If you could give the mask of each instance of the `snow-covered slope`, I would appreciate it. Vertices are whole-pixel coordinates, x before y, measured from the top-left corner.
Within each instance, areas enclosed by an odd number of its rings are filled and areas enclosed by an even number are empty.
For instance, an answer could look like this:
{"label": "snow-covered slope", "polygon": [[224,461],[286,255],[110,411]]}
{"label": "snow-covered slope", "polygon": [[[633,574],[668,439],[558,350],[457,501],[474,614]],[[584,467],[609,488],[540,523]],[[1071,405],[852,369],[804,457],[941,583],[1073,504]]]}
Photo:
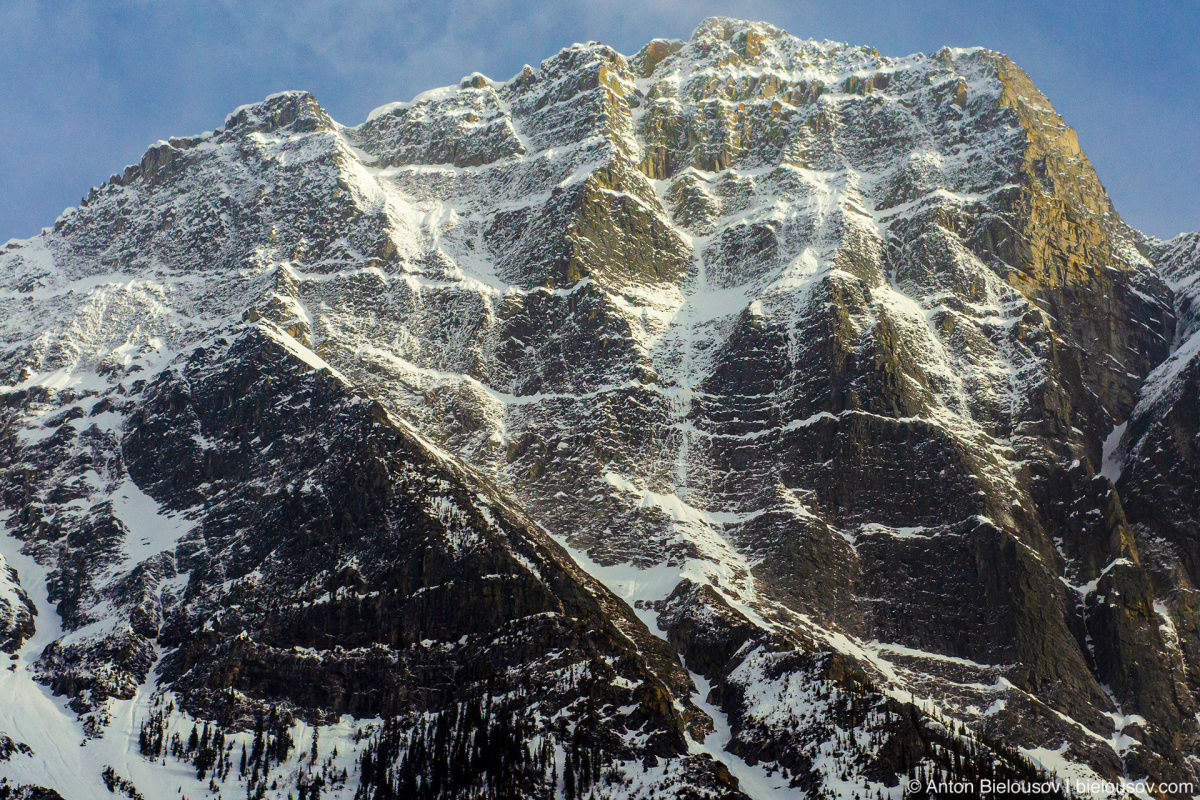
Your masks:
{"label": "snow-covered slope", "polygon": [[[916,767],[990,764],[1004,774],[1191,779],[1196,769],[1200,638],[1189,599],[1200,568],[1165,545],[1192,535],[1150,498],[1126,517],[1126,483],[1148,457],[1132,441],[1163,415],[1155,386],[1176,383],[1194,340],[1185,244],[1148,242],[1122,223],[1068,126],[1011,60],[981,48],[889,59],[868,48],[798,39],[769,25],[711,18],[687,42],[656,40],[629,58],[597,43],[570,47],[503,83],[479,75],[377,110],[357,128],[336,124],[308,93],[285,93],[233,112],[217,132],[161,143],[37,237],[0,250],[0,357],[7,536],[0,547],[40,612],[32,638],[24,595],[0,564],[0,631],[20,650],[9,692],[51,710],[71,759],[150,729],[208,719],[230,743],[255,726],[340,737],[341,793],[383,798],[379,760],[394,762],[396,782],[425,762],[477,774],[433,743],[520,733],[531,754],[482,771],[538,797],[587,787],[606,797],[678,792],[893,794]],[[148,761],[98,754],[87,787],[98,793],[105,764],[139,785],[203,765],[211,744],[171,748],[169,735]],[[285,772],[264,748],[234,782],[287,788],[320,772]],[[14,755],[12,776],[65,792],[76,786]],[[493,697],[504,723],[468,722],[479,697]],[[1101,469],[1128,452],[1117,489]],[[430,725],[428,741],[381,718]]]}

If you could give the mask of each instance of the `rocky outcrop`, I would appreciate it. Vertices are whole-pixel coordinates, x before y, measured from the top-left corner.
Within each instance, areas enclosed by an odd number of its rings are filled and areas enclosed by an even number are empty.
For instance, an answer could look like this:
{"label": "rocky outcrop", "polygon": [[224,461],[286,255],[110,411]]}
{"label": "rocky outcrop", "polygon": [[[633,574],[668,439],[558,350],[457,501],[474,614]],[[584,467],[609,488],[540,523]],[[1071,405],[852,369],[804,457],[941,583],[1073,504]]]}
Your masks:
{"label": "rocky outcrop", "polygon": [[17,570],[7,564],[0,555],[0,651],[11,654],[20,648],[23,641],[35,632],[34,618],[37,613],[37,609],[21,586]]}
{"label": "rocky outcrop", "polygon": [[1175,308],[1180,322],[1174,353],[1141,385],[1136,406],[1122,431],[1114,432],[1109,472],[1114,475],[1126,517],[1134,534],[1146,573],[1133,578],[1137,584],[1102,582],[1097,595],[1125,639],[1139,637],[1158,642],[1167,655],[1166,665],[1135,661],[1136,644],[1126,648],[1118,683],[1146,697],[1168,731],[1173,714],[1191,714],[1196,702],[1198,665],[1197,620],[1193,598],[1200,563],[1195,545],[1200,526],[1200,497],[1196,490],[1200,467],[1200,338],[1197,334],[1195,315],[1196,277],[1200,272],[1193,233],[1146,249],[1175,295]]}

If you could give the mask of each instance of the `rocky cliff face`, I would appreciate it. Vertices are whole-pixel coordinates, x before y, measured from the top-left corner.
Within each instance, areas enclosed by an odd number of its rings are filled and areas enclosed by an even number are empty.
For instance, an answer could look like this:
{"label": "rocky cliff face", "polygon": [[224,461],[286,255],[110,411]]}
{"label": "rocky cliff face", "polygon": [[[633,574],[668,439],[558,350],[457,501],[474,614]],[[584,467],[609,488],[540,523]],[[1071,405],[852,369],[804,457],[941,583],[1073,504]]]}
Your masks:
{"label": "rocky cliff face", "polygon": [[687,42],[656,40],[629,58],[599,44],[575,45],[502,84],[477,74],[342,127],[306,93],[286,93],[234,112],[219,131],[158,144],[37,237],[0,251],[5,538],[0,574],[0,644],[15,657],[2,689],[19,699],[0,731],[29,750],[0,766],[18,781],[84,797],[122,791],[324,792],[336,796],[777,796],[900,793],[907,774],[1200,779],[1197,434],[1196,236],[1154,241],[1123,224],[1070,129],[1016,64],[982,48],[889,59],[868,48],[798,39],[769,25],[711,18]]}

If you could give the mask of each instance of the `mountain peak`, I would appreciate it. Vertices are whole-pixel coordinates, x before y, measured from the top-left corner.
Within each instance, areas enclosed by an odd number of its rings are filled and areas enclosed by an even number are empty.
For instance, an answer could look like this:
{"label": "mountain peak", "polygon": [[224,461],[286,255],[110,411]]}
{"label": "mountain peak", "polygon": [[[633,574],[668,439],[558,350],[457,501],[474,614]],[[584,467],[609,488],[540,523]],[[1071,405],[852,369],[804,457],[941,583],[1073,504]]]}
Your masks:
{"label": "mountain peak", "polygon": [[296,132],[310,132],[321,129],[332,129],[334,124],[312,94],[306,91],[293,90],[273,94],[259,102],[240,106],[227,116],[224,126],[226,131],[242,133],[251,132],[272,133],[288,126]]}
{"label": "mountain peak", "polygon": [[0,643],[15,658],[0,677],[3,774],[74,797],[129,796],[391,797],[764,798],[810,794],[887,796],[911,777],[1192,781],[1200,751],[1200,613],[1189,599],[1199,580],[1196,401],[1200,383],[1195,239],[1140,239],[1119,218],[1070,130],[1024,73],[992,51],[954,49],[891,59],[870,48],[800,39],[768,24],[710,17],[686,41],[654,39],[630,59],[596,42],[567,47],[501,83],[475,73],[342,127],[307,92],[287,92],[235,110],[217,133],[165,141],[41,235],[0,250]]}

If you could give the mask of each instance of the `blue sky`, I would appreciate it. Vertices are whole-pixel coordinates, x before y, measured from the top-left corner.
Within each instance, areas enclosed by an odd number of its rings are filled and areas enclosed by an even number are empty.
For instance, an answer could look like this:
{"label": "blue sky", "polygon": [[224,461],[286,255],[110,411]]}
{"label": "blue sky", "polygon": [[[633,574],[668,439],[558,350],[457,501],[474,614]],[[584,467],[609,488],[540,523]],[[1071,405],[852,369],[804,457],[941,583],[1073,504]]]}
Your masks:
{"label": "blue sky", "polygon": [[218,127],[232,108],[284,89],[310,89],[336,120],[356,125],[373,107],[455,81],[475,70],[503,80],[575,41],[599,40],[629,55],[654,36],[686,38],[703,17],[715,14],[766,20],[801,36],[873,45],[888,56],[933,51],[943,45],[984,45],[1006,53],[1025,69],[1073,127],[1122,215],[1134,226],[1161,237],[1200,228],[1200,0],[1165,3],[1041,0],[1037,2],[807,2],[803,0],[599,0],[558,3],[479,0],[254,3],[238,0],[185,3],[163,0],[0,0],[0,108],[5,144],[0,150],[0,240],[33,235],[108,175],[137,160],[152,141]]}

